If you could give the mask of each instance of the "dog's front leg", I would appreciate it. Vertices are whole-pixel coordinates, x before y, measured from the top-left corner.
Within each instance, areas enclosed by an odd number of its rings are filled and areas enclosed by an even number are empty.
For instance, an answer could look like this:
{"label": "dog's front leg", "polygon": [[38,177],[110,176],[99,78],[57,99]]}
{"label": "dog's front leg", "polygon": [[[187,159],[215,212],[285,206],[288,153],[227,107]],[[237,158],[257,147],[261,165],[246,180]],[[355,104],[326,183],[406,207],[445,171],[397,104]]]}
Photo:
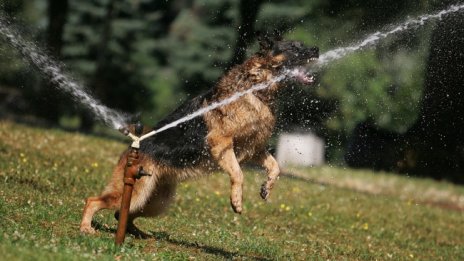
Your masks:
{"label": "dog's front leg", "polygon": [[280,169],[277,162],[273,156],[268,152],[267,151],[262,153],[258,156],[257,161],[260,164],[266,169],[267,173],[267,180],[262,184],[260,192],[261,197],[265,200],[267,200],[269,196],[274,184],[278,177],[280,173]]}
{"label": "dog's front leg", "polygon": [[213,158],[217,161],[220,167],[229,174],[230,178],[231,186],[231,191],[230,200],[233,211],[240,214],[242,211],[242,194],[243,178],[243,174],[233,149],[233,142],[232,138],[228,138],[213,136],[209,136],[208,140]]}

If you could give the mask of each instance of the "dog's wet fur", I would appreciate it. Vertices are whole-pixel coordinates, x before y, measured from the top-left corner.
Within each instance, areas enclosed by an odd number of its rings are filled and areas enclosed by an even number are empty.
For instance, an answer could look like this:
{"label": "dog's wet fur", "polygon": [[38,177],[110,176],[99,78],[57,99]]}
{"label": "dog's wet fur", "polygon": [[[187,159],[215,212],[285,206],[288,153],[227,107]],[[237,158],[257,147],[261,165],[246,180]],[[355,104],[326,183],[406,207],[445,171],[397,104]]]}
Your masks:
{"label": "dog's wet fur", "polygon": [[[233,102],[208,112],[201,116],[155,135],[141,142],[140,147],[141,164],[151,176],[142,178],[136,182],[132,196],[128,228],[128,232],[138,235],[144,234],[132,224],[136,217],[152,217],[163,213],[172,201],[175,194],[176,185],[183,180],[207,174],[219,169],[229,174],[231,185],[230,203],[236,213],[242,213],[242,196],[243,174],[239,163],[250,161],[263,165],[267,172],[267,179],[263,184],[260,191],[261,197],[266,200],[280,172],[278,164],[272,155],[266,151],[266,144],[272,133],[275,122],[275,118],[273,102],[278,90],[288,84],[288,80],[271,84],[268,88],[245,95]],[[152,129],[156,129],[210,104],[227,98],[237,92],[246,90],[257,84],[267,82],[287,69],[302,68],[318,57],[318,48],[314,47],[309,48],[296,41],[286,41],[279,38],[260,37],[260,50],[243,63],[230,69],[211,90],[183,104]],[[128,149],[122,154],[109,183],[99,197],[87,198],[79,230],[85,233],[94,233],[95,231],[91,226],[92,217],[99,209],[112,209],[117,210],[120,206],[123,187],[123,178]],[[293,79],[306,84],[313,84],[313,77],[300,69]]]}

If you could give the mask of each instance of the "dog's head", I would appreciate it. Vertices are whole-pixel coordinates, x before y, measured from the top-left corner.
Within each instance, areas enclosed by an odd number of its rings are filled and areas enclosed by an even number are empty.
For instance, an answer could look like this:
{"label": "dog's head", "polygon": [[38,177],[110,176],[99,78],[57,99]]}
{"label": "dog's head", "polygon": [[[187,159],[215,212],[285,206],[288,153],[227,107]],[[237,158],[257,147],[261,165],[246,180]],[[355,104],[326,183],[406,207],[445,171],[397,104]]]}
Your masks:
{"label": "dog's head", "polygon": [[278,73],[283,73],[285,70],[288,77],[301,83],[307,85],[313,84],[315,81],[315,77],[308,71],[308,67],[318,59],[319,55],[319,49],[316,47],[308,47],[298,41],[287,41],[282,39],[278,34],[271,37],[261,35],[258,37],[260,46],[260,54],[268,58],[274,71]]}

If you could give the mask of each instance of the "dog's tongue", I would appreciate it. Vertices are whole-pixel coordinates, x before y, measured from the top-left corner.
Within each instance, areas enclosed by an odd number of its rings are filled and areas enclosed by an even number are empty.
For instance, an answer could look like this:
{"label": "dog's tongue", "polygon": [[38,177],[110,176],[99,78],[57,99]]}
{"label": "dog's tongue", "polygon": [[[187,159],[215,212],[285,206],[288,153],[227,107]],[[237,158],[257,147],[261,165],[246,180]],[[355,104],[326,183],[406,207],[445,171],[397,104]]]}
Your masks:
{"label": "dog's tongue", "polygon": [[309,85],[314,83],[315,81],[315,77],[311,75],[305,70],[302,68],[294,68],[290,73],[291,76],[295,78],[300,82],[306,85]]}
{"label": "dog's tongue", "polygon": [[306,74],[302,74],[297,76],[298,80],[304,84],[308,85],[314,83],[315,81],[315,77],[311,75]]}

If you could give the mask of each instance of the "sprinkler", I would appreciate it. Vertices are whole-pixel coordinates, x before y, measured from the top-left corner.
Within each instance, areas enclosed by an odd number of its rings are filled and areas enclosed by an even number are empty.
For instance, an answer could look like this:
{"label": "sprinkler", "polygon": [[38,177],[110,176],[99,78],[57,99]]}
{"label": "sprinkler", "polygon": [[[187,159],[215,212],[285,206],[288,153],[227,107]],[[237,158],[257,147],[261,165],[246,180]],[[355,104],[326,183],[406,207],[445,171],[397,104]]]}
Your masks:
{"label": "sprinkler", "polygon": [[116,245],[122,245],[124,241],[127,228],[128,219],[131,199],[133,188],[137,179],[139,179],[144,176],[152,176],[146,173],[143,168],[140,164],[139,153],[139,141],[138,137],[142,136],[143,130],[143,125],[139,122],[135,124],[135,135],[130,132],[128,128],[124,128],[120,129],[123,134],[130,137],[134,140],[130,147],[130,151],[127,156],[126,166],[125,167],[123,180],[124,184],[120,210],[119,213],[118,226],[115,238]]}

